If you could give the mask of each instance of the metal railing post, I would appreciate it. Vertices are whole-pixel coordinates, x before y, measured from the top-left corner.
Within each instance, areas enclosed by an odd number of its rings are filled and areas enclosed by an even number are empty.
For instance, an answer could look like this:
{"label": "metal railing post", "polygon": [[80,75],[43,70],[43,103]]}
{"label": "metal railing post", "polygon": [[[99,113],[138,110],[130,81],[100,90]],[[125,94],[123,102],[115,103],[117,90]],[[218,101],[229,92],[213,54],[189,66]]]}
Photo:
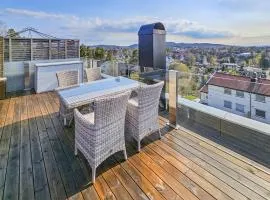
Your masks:
{"label": "metal railing post", "polygon": [[4,47],[4,38],[0,36],[0,77],[1,79],[4,75],[4,50],[5,52]]}
{"label": "metal railing post", "polygon": [[52,43],[50,38],[49,40],[49,60],[53,59],[52,58]]}
{"label": "metal railing post", "polygon": [[9,62],[12,62],[12,40],[13,39],[9,38]]}
{"label": "metal railing post", "polygon": [[68,57],[67,49],[69,48],[67,48],[68,42],[67,40],[64,40],[65,44],[64,42],[65,46],[65,59],[69,58]]}
{"label": "metal railing post", "polygon": [[169,75],[168,80],[169,98],[169,121],[168,125],[169,125],[174,128],[177,128],[177,112],[178,94],[178,74],[179,72],[175,70],[170,70],[168,71]]}

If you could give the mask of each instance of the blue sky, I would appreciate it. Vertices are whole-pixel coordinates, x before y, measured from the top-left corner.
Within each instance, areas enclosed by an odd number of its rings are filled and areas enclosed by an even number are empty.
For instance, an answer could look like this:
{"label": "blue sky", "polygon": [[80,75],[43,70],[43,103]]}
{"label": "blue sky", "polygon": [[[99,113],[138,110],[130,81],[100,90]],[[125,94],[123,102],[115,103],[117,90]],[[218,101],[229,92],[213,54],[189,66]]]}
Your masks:
{"label": "blue sky", "polygon": [[37,29],[42,32],[50,34],[59,37],[80,39],[81,43],[90,44],[106,44],[127,45],[132,44],[137,42],[137,32],[141,24],[156,22],[159,21],[164,23],[167,30],[167,41],[182,42],[205,42],[246,45],[270,45],[270,0],[179,0],[110,0],[104,1],[90,0],[9,0],[1,2],[0,9],[0,25],[2,29],[11,27],[20,30],[26,27],[32,27]]}

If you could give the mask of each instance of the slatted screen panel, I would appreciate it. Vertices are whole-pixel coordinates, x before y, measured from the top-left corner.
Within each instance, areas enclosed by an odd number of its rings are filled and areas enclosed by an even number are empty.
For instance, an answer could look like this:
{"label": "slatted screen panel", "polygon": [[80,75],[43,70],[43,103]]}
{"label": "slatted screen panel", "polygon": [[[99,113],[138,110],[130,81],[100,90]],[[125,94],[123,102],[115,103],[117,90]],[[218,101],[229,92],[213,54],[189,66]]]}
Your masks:
{"label": "slatted screen panel", "polygon": [[67,40],[67,58],[75,58],[79,57],[79,50],[78,52],[79,46],[79,41],[73,40]]}
{"label": "slatted screen panel", "polygon": [[31,60],[31,40],[27,39],[13,39],[11,40],[12,50],[12,61],[27,61]]}
{"label": "slatted screen panel", "polygon": [[51,59],[64,59],[65,57],[65,40],[51,40]]}
{"label": "slatted screen panel", "polygon": [[3,73],[4,63],[4,38],[2,37],[0,37],[0,77],[3,77]]}
{"label": "slatted screen panel", "polygon": [[49,58],[49,40],[47,40],[33,39],[32,42],[33,59],[34,60],[48,60]]}
{"label": "slatted screen panel", "polygon": [[9,39],[4,39],[4,61],[7,62],[9,61]]}
{"label": "slatted screen panel", "polygon": [[12,52],[9,52],[10,50],[9,38],[5,38],[4,49],[4,62],[15,61],[19,61],[42,60],[56,59],[75,58],[79,58],[79,50],[80,46],[79,40],[73,40],[55,39],[51,39],[51,44],[49,39],[32,39],[26,38],[11,38],[11,46]]}

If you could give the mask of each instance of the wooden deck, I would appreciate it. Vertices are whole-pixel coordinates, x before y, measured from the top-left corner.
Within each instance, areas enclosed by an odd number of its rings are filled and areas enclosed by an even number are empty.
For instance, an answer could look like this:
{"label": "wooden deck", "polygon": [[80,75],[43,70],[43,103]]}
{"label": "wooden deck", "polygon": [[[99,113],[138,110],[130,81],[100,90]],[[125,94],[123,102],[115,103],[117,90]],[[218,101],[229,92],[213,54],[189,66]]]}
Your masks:
{"label": "wooden deck", "polygon": [[136,153],[134,141],[127,136],[128,161],[123,162],[123,155],[119,153],[105,161],[98,169],[96,182],[93,186],[90,181],[91,175],[91,169],[81,153],[76,158],[73,153],[74,139],[74,127],[64,128],[57,114],[59,103],[55,93],[46,93],[42,94],[14,97],[0,101],[0,199],[64,199],[68,198],[74,199],[170,199],[193,200],[230,199],[240,200],[249,199],[259,200],[264,199],[270,199],[270,169],[214,142],[192,132],[176,131],[165,126],[165,119],[160,116],[160,123],[164,137],[160,140],[154,135],[144,140],[141,153]]}

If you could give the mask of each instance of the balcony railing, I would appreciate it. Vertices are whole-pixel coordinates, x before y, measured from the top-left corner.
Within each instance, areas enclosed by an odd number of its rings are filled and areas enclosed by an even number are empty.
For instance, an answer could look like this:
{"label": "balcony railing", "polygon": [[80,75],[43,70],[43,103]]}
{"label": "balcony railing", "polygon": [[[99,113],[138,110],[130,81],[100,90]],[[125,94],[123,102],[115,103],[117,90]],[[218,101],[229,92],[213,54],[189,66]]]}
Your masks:
{"label": "balcony railing", "polygon": [[[145,72],[140,72],[140,67],[126,64],[108,63],[102,66],[103,72],[113,76],[124,76],[146,83],[151,84],[158,81],[165,81],[165,86],[161,97],[161,101],[160,105],[162,110],[168,110],[168,120],[170,125],[177,128],[183,128],[195,131],[205,136],[224,141],[230,145],[246,148],[246,151],[253,153],[257,151],[268,153],[270,152],[270,127],[268,119],[260,119],[255,115],[256,105],[252,103],[256,96],[255,92],[268,86],[264,83],[259,82],[249,84],[254,88],[248,88],[241,100],[237,95],[237,89],[231,89],[231,94],[226,97],[219,95],[217,101],[221,101],[217,104],[210,102],[211,105],[207,105],[211,99],[211,85],[209,94],[203,89],[212,74],[207,75],[191,73],[185,73],[172,70],[167,71],[163,70],[151,70],[146,68]],[[248,85],[246,78],[239,78],[234,86],[236,88],[240,88],[244,85]],[[264,108],[266,113],[270,112],[270,103],[266,101]],[[228,82],[228,78],[218,77],[216,81],[220,83],[224,82]],[[236,104],[244,104],[244,111],[240,112],[236,107]],[[230,101],[232,106],[229,108],[224,108],[224,100]],[[218,87],[220,94],[224,93],[224,88]],[[258,160],[265,161],[265,157],[263,156]],[[269,115],[267,113],[265,117]]]}

